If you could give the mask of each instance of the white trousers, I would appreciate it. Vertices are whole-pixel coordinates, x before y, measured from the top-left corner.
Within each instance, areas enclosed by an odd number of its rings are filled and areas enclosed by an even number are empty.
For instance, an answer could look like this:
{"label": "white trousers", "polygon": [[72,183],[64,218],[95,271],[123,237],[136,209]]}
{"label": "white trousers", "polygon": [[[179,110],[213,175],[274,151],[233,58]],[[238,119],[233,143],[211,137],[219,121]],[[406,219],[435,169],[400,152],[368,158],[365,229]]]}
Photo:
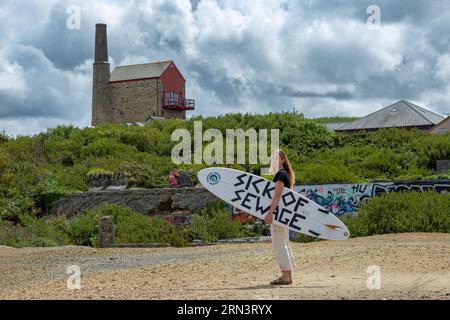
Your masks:
{"label": "white trousers", "polygon": [[271,237],[274,254],[277,262],[282,272],[283,271],[292,271],[295,267],[295,262],[289,242],[289,232],[288,228],[278,225],[271,224],[270,231],[271,229]]}

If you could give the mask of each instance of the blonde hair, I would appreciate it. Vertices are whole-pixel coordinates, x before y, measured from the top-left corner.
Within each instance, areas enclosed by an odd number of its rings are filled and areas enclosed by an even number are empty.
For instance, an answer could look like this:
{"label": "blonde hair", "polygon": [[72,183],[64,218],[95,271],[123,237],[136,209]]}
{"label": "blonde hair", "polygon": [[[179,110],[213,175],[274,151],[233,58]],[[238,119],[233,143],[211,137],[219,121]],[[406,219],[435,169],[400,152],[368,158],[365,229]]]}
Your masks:
{"label": "blonde hair", "polygon": [[290,183],[290,187],[292,190],[295,183],[295,174],[289,161],[284,151],[280,149],[276,150],[276,151],[280,157],[280,158],[284,160],[283,163],[283,167],[287,172],[289,177]]}

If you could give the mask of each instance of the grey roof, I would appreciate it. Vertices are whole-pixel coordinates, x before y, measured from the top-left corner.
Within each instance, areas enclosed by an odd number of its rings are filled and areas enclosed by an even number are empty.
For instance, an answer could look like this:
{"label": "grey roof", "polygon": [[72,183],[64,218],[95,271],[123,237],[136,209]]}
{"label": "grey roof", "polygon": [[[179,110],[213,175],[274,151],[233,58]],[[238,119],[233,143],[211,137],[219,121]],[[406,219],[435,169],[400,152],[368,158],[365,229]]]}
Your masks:
{"label": "grey roof", "polygon": [[450,132],[450,116],[444,119],[444,120],[437,124],[432,128],[431,127],[430,132],[437,133],[443,133]]}
{"label": "grey roof", "polygon": [[159,61],[161,62],[156,62],[144,64],[131,65],[125,66],[119,66],[115,68],[110,77],[110,81],[122,81],[139,79],[154,78],[160,77],[166,69],[173,61]]}
{"label": "grey roof", "polygon": [[373,129],[395,127],[417,127],[434,125],[442,121],[444,117],[404,100],[400,100],[400,101],[366,116],[366,117],[356,120],[338,128],[337,131],[356,130]]}
{"label": "grey roof", "polygon": [[351,122],[337,122],[335,123],[327,123],[323,124],[329,129],[332,130],[336,130],[345,125],[349,124]]}

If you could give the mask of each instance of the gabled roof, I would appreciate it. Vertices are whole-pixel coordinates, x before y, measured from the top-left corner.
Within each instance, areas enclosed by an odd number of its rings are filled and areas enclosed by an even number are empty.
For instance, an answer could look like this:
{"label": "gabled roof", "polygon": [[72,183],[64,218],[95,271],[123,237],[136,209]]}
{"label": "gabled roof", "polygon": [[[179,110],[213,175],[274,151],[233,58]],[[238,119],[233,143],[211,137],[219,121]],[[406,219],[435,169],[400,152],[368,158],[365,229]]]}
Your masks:
{"label": "gabled roof", "polygon": [[116,67],[112,73],[110,77],[110,82],[133,80],[140,79],[155,78],[159,78],[164,72],[167,68],[173,61],[161,61],[157,62],[150,63],[133,65],[121,66]]}
{"label": "gabled roof", "polygon": [[400,100],[400,101],[366,116],[366,117],[351,122],[336,129],[336,131],[342,131],[359,130],[372,129],[396,127],[417,127],[434,125],[442,121],[444,117],[404,100]]}

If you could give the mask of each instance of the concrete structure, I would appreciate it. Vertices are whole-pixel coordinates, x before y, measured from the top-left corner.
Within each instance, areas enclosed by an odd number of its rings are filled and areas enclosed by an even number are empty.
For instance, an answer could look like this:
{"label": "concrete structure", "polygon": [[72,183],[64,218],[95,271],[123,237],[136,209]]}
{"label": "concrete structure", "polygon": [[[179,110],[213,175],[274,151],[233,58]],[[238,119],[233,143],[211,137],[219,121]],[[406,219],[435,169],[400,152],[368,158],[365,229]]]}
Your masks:
{"label": "concrete structure", "polygon": [[185,84],[185,79],[173,61],[160,61],[151,63],[116,67],[111,74],[108,56],[107,25],[97,23],[95,39],[95,59],[93,67],[92,123],[93,126],[112,123],[144,123],[153,118],[171,118],[186,119],[186,111],[195,109],[195,101],[191,99],[186,99]]}
{"label": "concrete structure", "polygon": [[156,215],[172,213],[178,211],[187,211],[193,213],[198,212],[206,207],[209,203],[217,201],[219,199],[204,188],[164,188],[160,189],[143,189],[115,191],[94,191],[75,193],[71,193],[52,203],[49,214],[61,216],[72,217],[82,213],[84,210],[94,208],[106,202],[128,207],[137,212],[147,215]]}
{"label": "concrete structure", "polygon": [[438,134],[442,134],[450,132],[450,116],[448,116],[448,117],[430,129],[430,133]]}
{"label": "concrete structure", "polygon": [[105,216],[100,218],[99,225],[99,246],[101,247],[105,247],[114,243],[115,233],[114,221],[114,217],[112,216]]}
{"label": "concrete structure", "polygon": [[333,124],[333,130],[337,132],[346,132],[348,133],[362,131],[372,131],[384,128],[404,128],[425,130],[428,131],[434,126],[442,121],[444,117],[421,107],[404,100],[400,100],[400,101],[366,116],[349,123]]}
{"label": "concrete structure", "polygon": [[[165,219],[178,225],[183,225],[190,222],[190,214],[199,212],[209,204],[220,200],[204,188],[164,188],[162,189],[154,189],[111,191],[83,192],[69,194],[52,203],[50,210],[50,214],[69,218],[81,214],[84,210],[94,208],[106,202],[128,207],[139,213],[164,217]],[[383,181],[378,182],[347,184],[299,185],[294,186],[294,190],[326,208],[334,214],[339,216],[356,212],[360,204],[373,197],[390,192],[398,192],[413,191],[420,192],[433,191],[441,193],[450,191],[450,180],[441,179],[439,180]],[[437,165],[439,170],[445,170],[450,163],[446,161],[440,161]],[[104,221],[106,233],[111,234],[110,222]]]}

